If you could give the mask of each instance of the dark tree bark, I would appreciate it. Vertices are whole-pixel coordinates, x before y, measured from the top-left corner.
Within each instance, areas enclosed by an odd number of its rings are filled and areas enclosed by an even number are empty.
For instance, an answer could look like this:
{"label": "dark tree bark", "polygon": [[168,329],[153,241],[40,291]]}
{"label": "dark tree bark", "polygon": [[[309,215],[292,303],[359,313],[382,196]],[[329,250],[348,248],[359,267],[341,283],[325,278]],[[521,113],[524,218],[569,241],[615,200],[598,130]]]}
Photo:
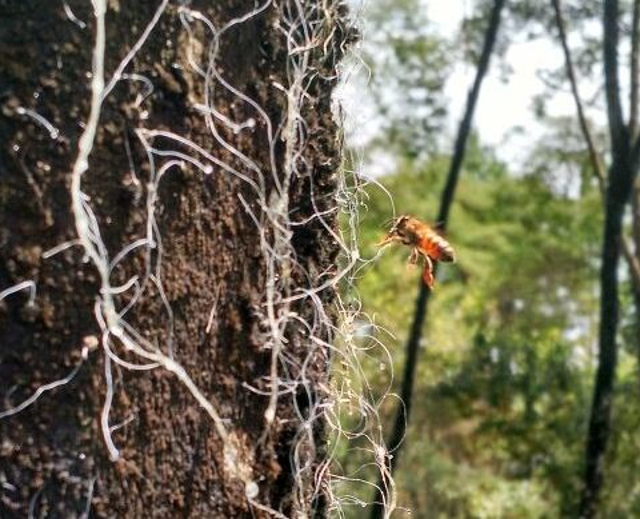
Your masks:
{"label": "dark tree bark", "polygon": [[[87,138],[100,63],[91,55],[100,35],[99,12],[87,1],[48,2],[0,0],[0,294],[0,517],[96,517],[264,517],[324,514],[325,502],[315,470],[323,454],[323,420],[310,421],[327,397],[328,352],[309,336],[330,341],[330,321],[320,318],[316,303],[332,304],[333,285],[329,282],[339,247],[328,231],[338,225],[333,215],[341,148],[329,104],[338,62],[346,39],[337,2],[251,2],[236,0],[185,3],[108,1],[104,76],[110,90],[99,105],[99,121],[86,172],[78,162],[80,137]],[[129,284],[108,294],[97,262],[79,238],[78,210],[93,210],[102,237],[90,236],[117,264],[108,275],[112,287]],[[129,49],[138,49],[119,82],[108,84]],[[109,314],[109,297],[119,312],[131,307],[122,319]],[[79,171],[85,198],[77,196],[74,183]],[[132,368],[159,359],[162,365],[140,371]],[[18,413],[14,408],[34,395],[40,397]],[[138,245],[119,259],[116,254],[130,244]],[[144,32],[156,15],[157,23],[147,36]],[[313,300],[301,294],[317,287]],[[106,390],[112,377],[113,396]]]}
{"label": "dark tree bark", "polygon": [[[632,295],[634,303],[636,339],[636,352],[638,356],[638,365],[640,374],[640,184],[636,178],[631,198],[632,204],[632,228],[631,237],[634,244],[634,249],[629,255],[627,246],[622,250],[627,260],[632,279]],[[638,113],[640,106],[640,0],[634,0],[631,31],[630,77],[630,119],[629,126],[632,133],[632,139],[638,139],[640,132]]]}
{"label": "dark tree bark", "polygon": [[[591,518],[596,515],[604,476],[604,460],[611,427],[611,416],[618,351],[617,336],[619,313],[618,288],[618,266],[622,248],[624,211],[630,198],[639,163],[640,141],[635,137],[637,121],[636,109],[631,110],[629,123],[625,125],[620,98],[618,55],[619,27],[619,8],[617,0],[606,0],[604,6],[604,55],[605,89],[607,102],[609,130],[612,144],[612,163],[609,169],[605,201],[605,219],[600,280],[601,286],[599,340],[599,361],[595,379],[594,392],[586,445],[584,483],[579,510],[580,518]],[[637,82],[632,80],[632,100],[637,100]],[[634,35],[632,44],[637,55],[637,35]],[[633,24],[637,31],[637,21]],[[631,61],[638,60],[635,55]]]}
{"label": "dark tree bark", "polygon": [[585,465],[585,477],[579,517],[590,518],[596,515],[600,491],[603,483],[603,464],[611,426],[611,415],[617,359],[617,332],[619,312],[618,289],[618,265],[621,252],[622,222],[625,206],[630,194],[631,184],[613,180],[614,176],[624,179],[635,168],[628,163],[628,159],[614,164],[609,171],[611,179],[607,193],[603,248],[600,280],[601,286],[599,344],[599,359],[594,388],[594,393],[588,432]]}
{"label": "dark tree bark", "polygon": [[[632,240],[634,244],[634,249],[631,254],[627,254],[627,246],[623,251],[629,265],[630,274],[632,281],[631,287],[634,304],[634,311],[636,342],[636,353],[638,360],[638,374],[640,383],[640,275],[636,276],[636,273],[640,272],[640,183],[636,180],[631,198],[632,216]],[[632,260],[627,259],[630,255]]]}
{"label": "dark tree bark", "polygon": [[[446,229],[459,177],[464,160],[467,142],[470,134],[475,110],[480,94],[482,83],[487,73],[500,26],[502,12],[507,0],[495,0],[491,13],[473,85],[468,95],[465,111],[458,130],[452,158],[445,185],[442,193],[437,221],[443,231]],[[406,347],[406,357],[400,391],[401,402],[397,409],[392,431],[387,445],[392,457],[390,458],[388,474],[392,475],[397,468],[400,452],[403,446],[410,417],[419,349],[428,309],[428,303],[431,292],[425,284],[421,281],[414,311],[414,315]],[[383,493],[389,490],[389,480],[383,476],[378,483],[378,488],[374,501],[371,518],[376,519],[388,516]]]}

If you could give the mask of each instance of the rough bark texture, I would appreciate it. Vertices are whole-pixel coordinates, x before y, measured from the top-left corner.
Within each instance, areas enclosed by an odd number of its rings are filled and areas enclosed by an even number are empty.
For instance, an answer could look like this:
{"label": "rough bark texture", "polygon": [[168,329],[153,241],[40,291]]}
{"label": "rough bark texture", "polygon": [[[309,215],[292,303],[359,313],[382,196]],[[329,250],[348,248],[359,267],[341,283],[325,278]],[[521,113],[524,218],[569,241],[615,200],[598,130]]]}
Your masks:
{"label": "rough bark texture", "polygon": [[[225,468],[220,440],[209,418],[175,377],[164,370],[132,371],[113,366],[116,392],[109,423],[125,423],[112,434],[122,456],[115,464],[108,459],[99,421],[105,395],[104,354],[93,309],[100,285],[94,267],[83,261],[83,248],[75,246],[45,260],[42,253],[77,236],[70,204],[70,174],[89,109],[91,57],[94,34],[93,12],[88,1],[67,1],[77,18],[87,23],[85,30],[70,21],[61,2],[0,0],[0,290],[30,279],[38,286],[34,305],[28,303],[27,292],[14,293],[0,302],[0,412],[22,401],[42,385],[66,376],[78,364],[83,345],[92,349],[71,383],[47,393],[23,412],[0,420],[0,516],[79,517],[90,507],[92,517],[269,517],[268,513],[248,503],[244,488]],[[244,383],[268,392],[271,358],[258,317],[267,279],[258,230],[238,199],[241,194],[258,214],[254,191],[216,166],[209,176],[192,167],[170,169],[160,184],[156,217],[163,240],[162,274],[166,296],[173,310],[173,332],[158,290],[147,290],[126,319],[167,354],[171,336],[174,355],[226,421],[260,490],[256,501],[292,517],[310,496],[295,489],[291,450],[308,408],[325,397],[319,390],[328,375],[328,357],[323,348],[312,350],[302,325],[286,329],[290,378],[304,360],[315,391],[281,395],[274,424],[267,428],[264,416],[269,397],[248,390]],[[132,132],[134,128],[167,129],[189,139],[238,170],[256,176],[214,141],[195,103],[202,103],[204,84],[187,62],[188,35],[179,21],[178,7],[171,4],[126,72],[148,76],[155,88],[142,104],[135,98],[144,90],[139,81],[121,81],[103,103],[97,139],[83,183],[98,218],[106,245],[112,256],[144,234],[149,160]],[[331,114],[330,97],[344,35],[339,24],[340,13],[330,1],[314,15],[326,38],[308,54],[313,73],[307,80],[302,114],[306,124],[301,165],[288,190],[290,219],[300,222],[335,205],[335,173],[340,161],[336,127]],[[226,81],[259,103],[277,129],[287,117],[287,98],[275,83],[288,87],[286,38],[278,27],[280,12],[295,11],[295,2],[284,1],[224,33],[216,64]],[[291,242],[297,262],[291,266],[292,286],[310,288],[333,269],[338,246],[317,219],[292,228]],[[106,79],[143,32],[160,3],[112,0],[107,15]],[[224,139],[269,172],[269,150],[265,123],[253,107],[221,87],[214,91],[215,108],[236,122],[253,118],[257,124],[236,134],[220,126]],[[253,1],[192,2],[218,27],[254,8]],[[146,267],[143,249],[131,253],[113,275],[121,283]],[[19,107],[40,113],[60,131],[56,139]],[[307,320],[314,319],[310,301],[295,302],[291,309]],[[281,174],[286,143],[277,139],[276,170]],[[313,487],[314,466],[299,476]],[[206,28],[200,23],[195,37],[207,41]],[[324,303],[331,303],[332,289],[319,293]],[[322,422],[318,421],[314,435],[321,444]],[[265,174],[267,194],[273,190],[273,180]],[[195,59],[206,64],[207,47]],[[317,460],[322,453],[309,451],[308,458]],[[126,293],[117,300],[123,306],[129,297]],[[321,498],[314,506],[322,514]],[[211,310],[216,309],[207,333]]]}

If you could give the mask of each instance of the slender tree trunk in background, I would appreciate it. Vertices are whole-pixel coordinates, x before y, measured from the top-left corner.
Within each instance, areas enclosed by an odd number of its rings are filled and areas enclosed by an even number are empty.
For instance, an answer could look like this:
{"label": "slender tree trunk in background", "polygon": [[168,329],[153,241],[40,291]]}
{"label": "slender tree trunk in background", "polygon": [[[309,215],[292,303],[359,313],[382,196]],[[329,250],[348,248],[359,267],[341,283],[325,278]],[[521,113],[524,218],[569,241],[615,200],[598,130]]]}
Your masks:
{"label": "slender tree trunk in background", "polygon": [[[606,206],[607,172],[601,155],[597,150],[593,136],[585,114],[574,67],[571,52],[568,45],[565,22],[562,10],[561,0],[552,0],[559,37],[565,58],[565,68],[570,84],[575,104],[581,131],[584,138],[592,167],[596,176],[603,201]],[[630,239],[622,235],[622,252],[628,267],[631,281],[631,289],[636,317],[637,329],[638,356],[640,360],[640,199],[640,187],[636,181],[632,198],[632,231]],[[638,127],[639,66],[638,62],[640,39],[639,31],[640,17],[640,0],[634,2],[632,39],[630,95],[630,110],[629,127],[632,133],[631,139],[638,139]]]}
{"label": "slender tree trunk in background", "polygon": [[[636,353],[638,358],[638,370],[640,375],[640,275],[637,274],[640,270],[640,183],[636,180],[631,198],[632,204],[632,230],[631,237],[634,244],[634,250],[627,253],[628,246],[623,251],[628,263],[631,277],[631,285],[635,316]],[[631,133],[632,140],[640,138],[640,118],[638,114],[640,109],[640,0],[634,0],[633,7],[631,34],[630,75],[630,113],[629,126]]]}
{"label": "slender tree trunk in background", "polygon": [[[92,93],[99,92],[99,64],[91,55],[99,38],[100,0],[64,2],[0,0],[0,357],[0,517],[145,517],[261,517],[324,514],[321,484],[313,479],[322,454],[323,420],[307,423],[327,396],[322,389],[328,376],[328,354],[307,337],[332,338],[309,298],[294,296],[324,283],[333,270],[338,247],[326,230],[337,225],[335,217],[311,218],[316,213],[333,214],[340,148],[329,102],[345,38],[336,1],[255,3],[238,0],[179,2],[108,2],[104,73],[107,84],[124,57],[142,36],[145,41],[99,107],[97,131],[78,198],[74,183],[80,138],[89,127]],[[110,258],[108,292],[96,258]],[[317,301],[333,302],[333,288],[320,290]],[[98,253],[94,258],[78,240],[80,232]],[[20,412],[12,412],[32,395],[40,398]],[[110,451],[119,461],[111,462],[104,438],[114,441]],[[124,317],[109,313],[108,299]],[[83,224],[77,216],[84,211],[91,216]],[[155,24],[148,36],[143,33],[153,19]],[[127,255],[116,255],[130,244]]]}
{"label": "slender tree trunk in background", "polygon": [[[580,518],[592,518],[596,514],[600,490],[603,483],[604,457],[610,433],[612,404],[614,393],[614,385],[617,362],[617,332],[619,308],[618,293],[618,265],[621,252],[622,220],[628,194],[625,198],[623,189],[614,190],[610,187],[608,191],[606,210],[600,284],[601,282],[599,348],[599,361],[595,380],[593,400],[588,432],[585,463],[585,477],[580,512]],[[611,176],[618,173],[612,167]],[[618,167],[629,168],[627,163]]]}
{"label": "slender tree trunk in background", "polygon": [[[636,265],[640,265],[640,185],[637,178],[632,195],[632,234],[634,245],[633,257]],[[630,266],[632,281],[632,293],[634,304],[635,319],[636,349],[639,379],[640,381],[640,283],[635,283],[634,269]]]}
{"label": "slender tree trunk in background", "polygon": [[[500,25],[502,12],[507,0],[495,0],[491,13],[473,85],[469,92],[464,114],[458,130],[451,162],[441,199],[437,221],[442,230],[446,229],[459,177],[464,160],[467,142],[471,131],[473,119],[482,84],[488,70]],[[389,474],[392,475],[396,469],[408,426],[412,405],[412,397],[418,360],[418,353],[427,314],[430,292],[427,286],[421,282],[415,306],[414,315],[406,347],[406,356],[400,393],[401,403],[397,409],[392,431],[387,444],[391,456],[390,461]],[[388,516],[391,511],[385,509],[385,496],[390,484],[385,476],[379,482],[370,518],[375,519]]]}
{"label": "slender tree trunk in background", "polygon": [[[618,273],[619,259],[622,251],[624,211],[631,195],[638,167],[640,144],[636,136],[637,108],[632,109],[628,126],[624,122],[621,105],[618,72],[619,10],[617,0],[606,0],[604,6],[604,55],[605,87],[613,158],[608,177],[605,206],[605,218],[600,281],[601,285],[599,342],[599,360],[594,387],[594,393],[586,444],[584,483],[579,510],[580,517],[590,519],[596,516],[604,475],[604,459],[611,429],[611,416],[617,360],[617,335],[619,315],[618,286]],[[637,80],[632,80],[631,99],[637,101]],[[637,34],[631,40],[637,54]]]}
{"label": "slender tree trunk in background", "polygon": [[[634,0],[631,31],[630,78],[630,120],[629,125],[632,139],[638,139],[640,135],[640,119],[639,115],[640,105],[640,0]],[[638,359],[638,369],[640,374],[640,282],[636,273],[640,268],[640,183],[636,180],[632,195],[632,237],[634,244],[633,258],[634,264],[629,266],[632,280],[632,294],[634,306],[636,326],[635,330],[636,338],[636,352]],[[625,250],[625,257],[628,256]]]}

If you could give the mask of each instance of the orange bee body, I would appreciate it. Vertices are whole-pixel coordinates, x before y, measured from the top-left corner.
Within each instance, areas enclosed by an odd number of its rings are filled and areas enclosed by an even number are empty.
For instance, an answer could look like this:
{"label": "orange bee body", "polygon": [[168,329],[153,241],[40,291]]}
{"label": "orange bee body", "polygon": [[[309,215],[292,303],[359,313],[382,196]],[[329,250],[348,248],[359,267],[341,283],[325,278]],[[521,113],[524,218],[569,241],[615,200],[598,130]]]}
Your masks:
{"label": "orange bee body", "polygon": [[380,245],[384,245],[394,241],[398,241],[413,248],[410,258],[410,263],[416,263],[418,256],[424,257],[425,265],[422,277],[426,285],[432,290],[434,285],[434,262],[438,261],[445,262],[455,262],[455,253],[448,241],[435,230],[427,224],[410,215],[403,215],[396,220],[387,236]]}

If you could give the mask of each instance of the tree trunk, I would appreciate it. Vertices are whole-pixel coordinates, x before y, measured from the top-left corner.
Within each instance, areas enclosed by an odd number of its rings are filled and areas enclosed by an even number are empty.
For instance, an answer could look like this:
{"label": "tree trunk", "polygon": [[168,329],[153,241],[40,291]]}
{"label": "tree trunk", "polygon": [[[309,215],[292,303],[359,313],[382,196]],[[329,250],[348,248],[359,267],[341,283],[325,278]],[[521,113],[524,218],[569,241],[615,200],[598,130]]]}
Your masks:
{"label": "tree trunk", "polygon": [[333,237],[340,144],[329,101],[346,37],[338,2],[261,1],[125,2],[110,0],[103,16],[103,0],[49,2],[0,0],[0,517],[20,517],[264,517],[324,514],[323,480],[315,477],[324,442],[321,410],[327,396],[328,352],[319,342],[330,340],[330,319],[322,307],[331,304],[338,243]]}
{"label": "tree trunk", "polygon": [[[596,515],[600,492],[604,478],[604,458],[611,430],[611,416],[618,351],[617,344],[617,333],[619,314],[618,287],[618,266],[621,253],[622,225],[624,209],[630,193],[630,186],[614,187],[621,185],[619,181],[611,185],[607,194],[603,247],[600,279],[601,287],[598,367],[594,387],[594,393],[589,425],[585,458],[585,476],[579,517],[587,519]],[[627,170],[622,172],[612,169],[611,177],[627,176],[632,166],[626,163],[616,165]]]}
{"label": "tree trunk", "polygon": [[[415,305],[413,319],[406,348],[406,356],[400,394],[401,402],[397,409],[389,441],[387,445],[391,455],[388,469],[378,483],[370,519],[389,517],[392,511],[387,505],[388,501],[387,496],[391,488],[389,478],[396,469],[408,426],[412,404],[412,398],[415,382],[415,376],[418,360],[418,353],[427,314],[430,292],[427,286],[421,281]],[[469,92],[464,114],[459,126],[447,179],[442,193],[437,222],[442,230],[446,229],[448,220],[465,155],[467,142],[470,134],[474,115],[482,84],[488,70],[500,25],[502,13],[506,0],[495,0],[490,16],[473,85]]]}
{"label": "tree trunk", "polygon": [[640,270],[640,185],[636,179],[631,197],[632,217],[632,231],[631,236],[634,246],[631,256],[634,263],[628,261],[631,279],[631,289],[633,301],[635,341],[638,369],[638,373],[640,376],[640,282],[636,282],[634,265],[638,266],[638,270]]}
{"label": "tree trunk", "polygon": [[[561,0],[551,0],[555,14],[555,18],[561,44],[565,58],[565,67],[567,76],[569,80],[581,130],[587,147],[590,162],[596,176],[603,200],[603,205],[606,206],[607,184],[607,175],[605,166],[600,153],[596,149],[595,141],[585,115],[582,100],[580,95],[572,56],[568,44],[564,18],[562,11]],[[623,233],[621,240],[621,249],[629,270],[632,297],[634,302],[636,332],[637,353],[640,358],[640,188],[636,181],[631,198],[632,204],[632,230],[631,237],[627,238]],[[634,4],[632,30],[630,109],[629,127],[632,139],[637,139],[639,82],[638,61],[640,53],[638,48],[640,44],[639,26],[640,22],[640,1],[636,0]]]}
{"label": "tree trunk", "polygon": [[[622,249],[624,212],[631,195],[638,168],[640,153],[640,140],[635,136],[636,110],[632,110],[629,123],[625,125],[620,95],[618,55],[620,14],[617,0],[605,0],[603,22],[603,40],[605,84],[609,130],[612,144],[612,164],[609,170],[605,204],[605,213],[600,280],[601,285],[598,364],[594,386],[594,391],[586,444],[584,480],[579,508],[579,517],[586,519],[596,517],[604,475],[604,461],[611,428],[611,417],[618,352],[617,336],[619,316],[618,285],[618,266]],[[635,52],[637,53],[637,36],[633,36]],[[637,100],[637,93],[631,97]],[[638,25],[634,22],[635,31]]]}

